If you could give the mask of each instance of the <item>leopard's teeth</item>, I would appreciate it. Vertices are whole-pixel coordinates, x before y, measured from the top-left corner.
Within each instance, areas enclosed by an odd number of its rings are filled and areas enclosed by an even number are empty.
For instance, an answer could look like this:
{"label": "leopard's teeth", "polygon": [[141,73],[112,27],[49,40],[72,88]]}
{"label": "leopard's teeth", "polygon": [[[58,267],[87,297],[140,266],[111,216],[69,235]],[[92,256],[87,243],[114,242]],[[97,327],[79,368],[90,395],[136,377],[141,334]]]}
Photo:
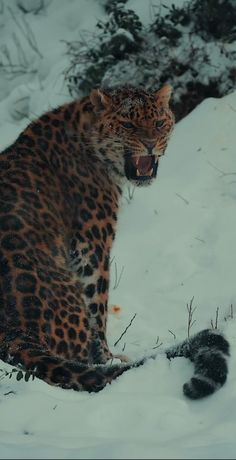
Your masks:
{"label": "leopard's teeth", "polygon": [[137,168],[136,173],[137,174],[135,175],[140,176],[139,170]]}
{"label": "leopard's teeth", "polygon": [[150,176],[152,176],[153,172],[153,168],[152,168],[149,173]]}

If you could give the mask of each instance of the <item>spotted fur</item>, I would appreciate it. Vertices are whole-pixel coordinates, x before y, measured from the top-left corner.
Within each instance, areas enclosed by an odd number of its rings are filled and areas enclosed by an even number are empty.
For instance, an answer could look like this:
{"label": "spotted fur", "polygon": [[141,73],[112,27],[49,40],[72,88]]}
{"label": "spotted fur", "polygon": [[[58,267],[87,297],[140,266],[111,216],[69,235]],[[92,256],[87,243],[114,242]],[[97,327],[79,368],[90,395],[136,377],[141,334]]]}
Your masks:
{"label": "spotted fur", "polygon": [[105,366],[112,356],[107,344],[106,333],[110,253],[115,234],[117,215],[123,184],[128,180],[138,186],[149,185],[156,177],[159,158],[164,154],[174,123],[174,118],[168,104],[171,88],[166,86],[152,94],[137,88],[121,88],[117,90],[93,90],[89,96],[65,105],[45,114],[30,124],[14,143],[0,155],[0,357],[5,361],[28,370],[34,370],[35,375],[51,384],[78,390],[98,391],[123,372],[144,362]]}

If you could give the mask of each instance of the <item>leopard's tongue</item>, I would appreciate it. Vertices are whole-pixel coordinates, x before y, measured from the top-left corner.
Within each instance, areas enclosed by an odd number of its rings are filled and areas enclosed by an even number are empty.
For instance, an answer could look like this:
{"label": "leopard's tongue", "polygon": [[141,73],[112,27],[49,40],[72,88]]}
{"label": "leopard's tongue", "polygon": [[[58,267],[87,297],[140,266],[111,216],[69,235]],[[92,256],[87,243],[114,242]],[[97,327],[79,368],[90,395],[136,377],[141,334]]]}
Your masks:
{"label": "leopard's tongue", "polygon": [[142,156],[138,157],[135,157],[134,160],[136,169],[139,171],[140,175],[145,175],[150,172],[150,171],[152,167],[153,161],[151,156]]}

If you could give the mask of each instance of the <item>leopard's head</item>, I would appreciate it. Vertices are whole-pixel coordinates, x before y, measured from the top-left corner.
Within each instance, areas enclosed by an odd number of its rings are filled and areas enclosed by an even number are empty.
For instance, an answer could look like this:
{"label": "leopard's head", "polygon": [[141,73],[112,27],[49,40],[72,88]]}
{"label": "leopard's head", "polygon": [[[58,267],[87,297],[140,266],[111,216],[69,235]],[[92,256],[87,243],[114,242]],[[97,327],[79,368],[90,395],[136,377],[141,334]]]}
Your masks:
{"label": "leopard's head", "polygon": [[156,176],[157,172],[159,159],[164,153],[166,149],[169,137],[174,125],[174,116],[169,106],[169,101],[171,93],[171,86],[165,85],[159,90],[151,93],[139,88],[127,87],[114,90],[103,90],[97,89],[92,91],[90,95],[90,99],[95,111],[96,115],[91,132],[91,141],[97,156],[106,163],[110,171],[119,179],[126,177],[130,181],[135,185],[141,186],[150,184]]}

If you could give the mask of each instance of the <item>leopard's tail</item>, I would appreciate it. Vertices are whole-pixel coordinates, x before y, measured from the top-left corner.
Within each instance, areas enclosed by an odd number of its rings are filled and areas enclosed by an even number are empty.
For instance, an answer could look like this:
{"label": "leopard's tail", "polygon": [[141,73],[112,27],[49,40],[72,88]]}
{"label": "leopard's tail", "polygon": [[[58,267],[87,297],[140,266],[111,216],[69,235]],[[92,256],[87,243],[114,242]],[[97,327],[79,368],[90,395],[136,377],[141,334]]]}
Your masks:
{"label": "leopard's tail", "polygon": [[[138,367],[145,363],[149,358],[156,358],[157,356],[146,357],[136,362],[106,365],[87,365],[74,360],[65,359],[57,355],[53,355],[52,351],[45,348],[38,342],[31,341],[28,336],[18,334],[14,339],[12,335],[10,341],[1,349],[0,357],[5,361],[13,365],[18,366],[50,384],[59,386],[63,388],[93,392],[97,392],[104,388],[107,383],[110,383],[124,372],[135,367]],[[180,344],[165,351],[168,359],[182,356],[190,359],[194,364],[194,375],[189,382],[185,383],[183,389],[185,395],[192,399],[200,398],[208,395],[212,393],[222,386],[226,381],[228,369],[227,366],[227,358],[229,355],[229,345],[223,335],[213,330],[203,330]]]}
{"label": "leopard's tail", "polygon": [[226,382],[228,371],[227,359],[229,356],[229,344],[225,337],[215,329],[207,329],[201,331],[178,345],[166,350],[166,354],[169,359],[177,357],[185,357],[191,360],[194,365],[194,375],[188,382],[183,385],[183,391],[185,395],[191,399],[198,399],[209,395],[213,393],[222,386]]}

